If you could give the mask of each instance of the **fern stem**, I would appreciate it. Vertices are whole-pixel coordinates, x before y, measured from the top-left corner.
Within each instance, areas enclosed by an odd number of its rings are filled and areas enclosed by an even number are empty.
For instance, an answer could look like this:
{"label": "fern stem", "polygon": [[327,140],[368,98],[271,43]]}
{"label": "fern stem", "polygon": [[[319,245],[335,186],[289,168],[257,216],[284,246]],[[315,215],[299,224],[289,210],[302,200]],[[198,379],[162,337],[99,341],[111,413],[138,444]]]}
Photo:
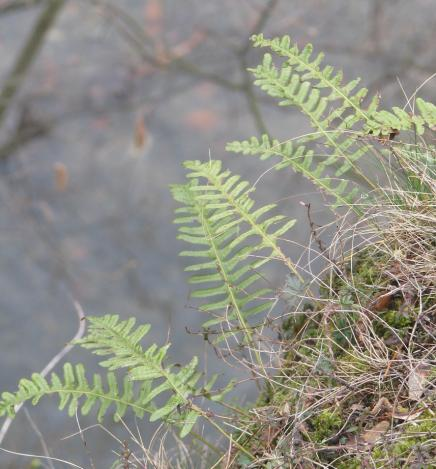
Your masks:
{"label": "fern stem", "polygon": [[222,455],[222,451],[217,447],[211,443],[195,431],[191,431],[190,434],[191,436],[197,440],[202,443],[218,455]]}
{"label": "fern stem", "polygon": [[[298,163],[298,158],[294,158],[292,164],[299,171],[310,180],[311,180],[323,190],[328,194],[334,196],[337,200],[341,201],[344,206],[350,206],[351,208],[357,215],[361,215],[361,211],[354,205],[350,205],[350,202],[340,194],[334,191],[328,184],[324,183],[322,178],[316,178],[311,171],[306,169],[303,165]],[[280,156],[285,160],[289,160],[289,156],[280,150],[272,149],[272,150],[276,155]]]}

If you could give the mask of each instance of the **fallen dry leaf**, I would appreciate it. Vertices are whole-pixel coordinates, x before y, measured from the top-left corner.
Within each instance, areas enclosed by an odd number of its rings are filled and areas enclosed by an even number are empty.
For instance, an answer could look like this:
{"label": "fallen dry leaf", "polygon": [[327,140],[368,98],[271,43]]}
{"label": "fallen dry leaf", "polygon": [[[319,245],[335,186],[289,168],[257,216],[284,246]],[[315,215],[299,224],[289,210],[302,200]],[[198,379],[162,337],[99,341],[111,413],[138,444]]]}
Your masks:
{"label": "fallen dry leaf", "polygon": [[371,412],[372,415],[376,415],[383,411],[391,412],[393,411],[393,407],[392,405],[386,397],[383,397],[379,399],[379,400],[374,406]]}
{"label": "fallen dry leaf", "polygon": [[56,162],[53,167],[55,183],[56,190],[59,192],[63,192],[67,189],[69,181],[69,174],[66,165],[60,162]]}
{"label": "fallen dry leaf", "polygon": [[283,407],[280,411],[280,415],[283,416],[287,417],[290,416],[290,407],[288,402],[285,402],[284,406]]}
{"label": "fallen dry leaf", "polygon": [[205,37],[204,32],[198,31],[194,31],[189,38],[181,42],[172,48],[171,51],[172,56],[179,58],[184,56],[188,54],[196,47],[204,41]]}
{"label": "fallen dry leaf", "polygon": [[152,145],[153,140],[152,135],[149,130],[145,122],[145,117],[142,113],[137,119],[135,123],[133,137],[133,141],[130,147],[129,151],[132,156],[136,157],[143,156],[147,155]]}
{"label": "fallen dry leaf", "polygon": [[379,441],[389,429],[390,425],[389,421],[383,420],[370,429],[365,431],[361,436],[361,438],[364,442],[368,444],[373,445]]}
{"label": "fallen dry leaf", "polygon": [[388,308],[389,305],[392,299],[392,295],[391,292],[382,292],[378,294],[377,294],[371,302],[368,308],[370,310],[374,312],[379,312],[383,311]]}
{"label": "fallen dry leaf", "polygon": [[425,409],[419,409],[413,412],[410,411],[410,410],[399,407],[401,408],[398,409],[392,414],[393,418],[405,421],[412,421],[417,419],[422,413]]}

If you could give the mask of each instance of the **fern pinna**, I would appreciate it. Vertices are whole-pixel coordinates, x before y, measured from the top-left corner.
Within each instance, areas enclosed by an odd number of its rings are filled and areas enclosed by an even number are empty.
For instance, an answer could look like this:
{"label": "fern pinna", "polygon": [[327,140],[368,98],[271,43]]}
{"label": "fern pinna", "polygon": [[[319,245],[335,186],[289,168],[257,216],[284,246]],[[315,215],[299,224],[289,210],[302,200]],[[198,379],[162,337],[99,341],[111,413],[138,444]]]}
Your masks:
{"label": "fern pinna", "polygon": [[[359,79],[344,84],[342,72],[335,72],[332,66],[322,66],[324,54],[313,55],[310,43],[300,50],[288,37],[266,39],[260,34],[252,38],[255,47],[267,47],[284,61],[279,65],[275,64],[270,53],[266,53],[261,64],[252,70],[257,85],[271,96],[279,100],[279,105],[296,107],[309,118],[315,132],[282,143],[267,135],[246,141],[229,143],[227,147],[229,151],[251,155],[260,155],[264,160],[273,156],[279,157],[278,169],[290,166],[311,180],[325,193],[333,197],[334,206],[351,206],[358,214],[357,202],[362,203],[358,196],[363,191],[379,191],[378,183],[358,163],[364,155],[367,165],[374,153],[373,137],[383,137],[401,131],[415,131],[419,136],[427,128],[434,128],[436,124],[436,107],[418,98],[416,102],[419,113],[410,115],[397,107],[390,111],[378,111],[379,100],[377,96],[367,100],[368,89],[358,87]],[[375,160],[374,164],[380,167],[380,160]],[[313,145],[321,150],[315,153]],[[368,104],[362,105],[366,98]]]}
{"label": "fern pinna", "polygon": [[[114,417],[116,421],[124,416],[129,407],[140,418],[146,413],[150,414],[150,422],[162,419],[181,428],[181,437],[188,434],[202,412],[194,402],[195,398],[205,396],[212,400],[219,400],[224,392],[214,395],[211,390],[215,377],[202,387],[198,383],[203,374],[197,371],[198,360],[195,356],[188,365],[182,367],[164,363],[169,346],[158,347],[155,343],[144,351],[140,343],[150,329],[150,325],[142,325],[134,329],[135,322],[133,318],[123,321],[116,315],[106,315],[99,317],[88,317],[89,327],[87,336],[77,342],[83,347],[90,350],[96,355],[108,357],[99,364],[109,370],[105,378],[96,373],[90,383],[86,377],[84,366],[80,364],[73,366],[67,362],[64,366],[62,379],[58,374],[53,373],[50,381],[35,372],[30,379],[22,379],[15,393],[3,392],[0,401],[0,416],[5,415],[13,416],[15,407],[29,400],[35,405],[42,397],[48,395],[58,395],[60,400],[59,407],[62,409],[68,405],[68,412],[71,417],[80,409],[83,415],[88,413],[95,407],[99,407],[97,416],[100,421],[108,411],[111,405],[115,406]],[[128,368],[121,387],[113,371]],[[170,395],[162,405],[156,406],[156,397]]]}
{"label": "fern pinna", "polygon": [[212,160],[207,162],[193,161],[185,162],[184,166],[190,171],[187,176],[190,180],[189,184],[171,186],[174,199],[184,205],[176,210],[177,216],[175,222],[181,225],[178,238],[192,245],[195,249],[181,252],[181,256],[188,256],[199,260],[195,263],[190,265],[185,270],[196,273],[189,279],[190,283],[202,286],[191,293],[192,298],[210,299],[199,308],[216,316],[203,324],[206,328],[219,324],[224,327],[240,328],[250,341],[250,329],[247,320],[250,316],[268,310],[272,304],[270,289],[263,286],[265,282],[258,269],[272,259],[282,261],[293,273],[297,272],[295,266],[279,247],[279,239],[295,224],[295,220],[287,218],[283,215],[272,215],[275,204],[254,208],[254,201],[251,197],[253,189],[247,181],[241,181],[240,176],[231,174],[230,170],[222,170],[222,161]]}

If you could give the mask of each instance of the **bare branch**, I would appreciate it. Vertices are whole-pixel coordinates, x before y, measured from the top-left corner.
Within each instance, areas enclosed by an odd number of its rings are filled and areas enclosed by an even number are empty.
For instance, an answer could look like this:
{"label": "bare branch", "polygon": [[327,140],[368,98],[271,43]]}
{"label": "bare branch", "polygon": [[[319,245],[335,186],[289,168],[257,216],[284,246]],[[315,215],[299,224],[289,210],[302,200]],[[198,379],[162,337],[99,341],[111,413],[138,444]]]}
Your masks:
{"label": "bare branch", "polygon": [[7,109],[20,88],[43,43],[45,37],[48,32],[54,23],[64,4],[64,0],[47,0],[47,4],[40,14],[33,29],[26,42],[21,50],[16,62],[7,79],[0,94],[0,126],[5,118]]}
{"label": "bare branch", "polygon": [[[40,374],[44,377],[48,375],[73,347],[73,342],[83,337],[86,327],[84,319],[85,319],[85,315],[83,310],[80,304],[76,301],[74,301],[74,305],[78,317],[79,323],[78,329],[74,337],[49,361]],[[8,417],[4,422],[0,430],[0,445],[1,445],[9,429],[13,419]],[[23,405],[21,404],[15,407],[15,415],[19,412]]]}

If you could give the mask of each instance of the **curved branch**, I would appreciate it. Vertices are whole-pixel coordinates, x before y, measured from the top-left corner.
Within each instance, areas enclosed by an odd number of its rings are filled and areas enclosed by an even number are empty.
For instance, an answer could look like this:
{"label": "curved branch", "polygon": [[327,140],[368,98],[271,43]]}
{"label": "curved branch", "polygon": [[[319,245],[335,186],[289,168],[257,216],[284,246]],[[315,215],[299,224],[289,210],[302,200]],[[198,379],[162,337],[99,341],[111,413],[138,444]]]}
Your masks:
{"label": "curved branch", "polygon": [[[69,343],[68,343],[51,359],[40,373],[43,377],[47,376],[74,346],[73,342],[82,338],[85,332],[86,327],[84,319],[85,319],[85,315],[81,306],[77,301],[74,301],[74,305],[78,317],[79,323],[78,329],[75,335]],[[12,418],[8,417],[4,422],[0,430],[0,445],[1,445],[9,429],[12,422]],[[22,408],[23,404],[21,404],[15,407],[15,415]]]}

